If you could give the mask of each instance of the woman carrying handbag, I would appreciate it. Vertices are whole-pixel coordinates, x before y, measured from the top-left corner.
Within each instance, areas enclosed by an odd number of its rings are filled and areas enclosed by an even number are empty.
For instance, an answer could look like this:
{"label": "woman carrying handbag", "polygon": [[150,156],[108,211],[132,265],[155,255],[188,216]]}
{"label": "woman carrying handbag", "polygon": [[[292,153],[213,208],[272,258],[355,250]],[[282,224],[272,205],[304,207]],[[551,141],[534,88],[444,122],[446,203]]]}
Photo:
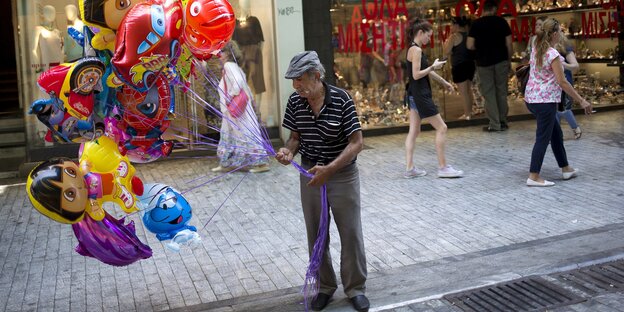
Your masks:
{"label": "woman carrying handbag", "polygon": [[223,49],[220,58],[223,63],[223,74],[219,83],[220,107],[223,117],[220,133],[220,139],[217,150],[217,154],[219,158],[219,166],[212,169],[213,172],[247,169],[253,173],[269,171],[269,159],[267,153],[262,144],[263,137],[254,108],[252,96],[243,71],[235,61],[241,60],[242,54],[235,41],[229,41]]}

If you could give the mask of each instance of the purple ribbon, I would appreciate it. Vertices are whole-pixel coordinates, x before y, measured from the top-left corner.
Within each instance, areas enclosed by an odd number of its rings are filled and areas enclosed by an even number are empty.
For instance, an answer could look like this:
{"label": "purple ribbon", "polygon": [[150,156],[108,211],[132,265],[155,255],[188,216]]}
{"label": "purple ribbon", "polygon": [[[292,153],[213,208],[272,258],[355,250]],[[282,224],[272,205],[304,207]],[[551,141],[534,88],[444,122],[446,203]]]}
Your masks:
{"label": "purple ribbon", "polygon": [[[329,216],[327,196],[327,189],[326,184],[321,186],[321,211],[317,236],[309,262],[303,286],[301,291],[303,295],[305,310],[308,311],[308,298],[313,297],[315,298],[318,294],[320,283],[319,276],[319,272],[327,242],[327,238],[329,230],[328,217]],[[292,164],[300,173],[309,178],[313,178],[313,175],[309,173],[305,169],[292,160]]]}

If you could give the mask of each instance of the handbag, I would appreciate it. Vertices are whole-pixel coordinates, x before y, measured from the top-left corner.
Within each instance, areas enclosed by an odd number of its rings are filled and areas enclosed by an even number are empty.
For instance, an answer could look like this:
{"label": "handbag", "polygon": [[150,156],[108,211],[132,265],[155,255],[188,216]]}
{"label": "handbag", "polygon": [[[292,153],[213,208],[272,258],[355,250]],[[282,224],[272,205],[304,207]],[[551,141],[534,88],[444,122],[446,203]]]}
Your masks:
{"label": "handbag", "polygon": [[525,63],[520,65],[516,68],[515,75],[517,79],[518,89],[521,94],[524,95],[528,81],[530,72],[530,65],[529,63]]}
{"label": "handbag", "polygon": [[[245,111],[246,106],[249,99],[247,93],[241,87],[239,94],[232,97],[229,102],[226,106],[232,117],[237,118],[241,116]],[[228,95],[227,88],[227,80],[224,76],[224,91],[226,95]]]}

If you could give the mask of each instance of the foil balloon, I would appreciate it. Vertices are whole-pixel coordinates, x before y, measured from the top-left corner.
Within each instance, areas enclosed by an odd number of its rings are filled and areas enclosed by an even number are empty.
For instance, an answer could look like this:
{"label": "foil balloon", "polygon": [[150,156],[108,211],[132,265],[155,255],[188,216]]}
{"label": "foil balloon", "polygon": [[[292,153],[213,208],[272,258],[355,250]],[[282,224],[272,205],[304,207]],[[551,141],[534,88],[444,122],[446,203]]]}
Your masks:
{"label": "foil balloon", "polygon": [[117,98],[122,107],[123,113],[122,117],[125,124],[125,131],[133,135],[157,137],[169,127],[170,121],[165,120],[169,112],[173,100],[171,88],[164,77],[160,77],[155,81],[154,85],[145,92],[140,92],[128,86],[122,87],[121,92],[117,93]]}
{"label": "foil balloon", "polygon": [[181,3],[177,0],[149,0],[133,7],[125,16],[116,34],[115,52],[112,61],[113,68],[120,81],[131,86],[140,91],[146,91],[153,85],[163,70],[168,70],[168,65],[174,61],[179,52],[179,38],[182,33],[183,14]]}
{"label": "foil balloon", "polygon": [[197,245],[201,242],[201,238],[197,232],[187,229],[186,229],[177,233],[166,246],[170,250],[175,252],[179,252],[182,246],[192,247]]}
{"label": "foil balloon", "polygon": [[[123,86],[121,90],[117,95],[117,99],[121,106],[122,111],[117,123],[116,127],[124,132],[120,147],[133,162],[143,163],[152,161],[162,157],[168,156],[171,152],[174,143],[162,139],[161,135],[166,131],[170,124],[167,116],[173,103],[172,91],[166,79],[162,76],[157,78],[153,86],[145,92],[138,91],[128,86]],[[112,120],[108,123],[112,125],[115,121]]]}
{"label": "foil balloon", "polygon": [[[120,206],[121,209],[127,213],[138,211],[136,195],[141,195],[143,192],[143,184],[141,180],[134,175],[135,169],[131,164],[129,159],[121,154],[118,149],[116,142],[105,136],[103,136],[95,140],[83,144],[80,149],[80,167],[82,172],[88,172],[85,177],[90,191],[96,194],[97,198],[100,198],[102,202],[113,202]],[[100,215],[93,218],[100,221],[104,215]]]}
{"label": "foil balloon", "polygon": [[103,129],[96,132],[92,117],[95,99],[95,92],[102,91],[101,79],[104,72],[104,64],[98,58],[84,58],[72,63],[67,63],[56,66],[39,75],[38,82],[39,87],[50,96],[50,99],[41,99],[36,101],[31,105],[29,113],[36,114],[38,118],[49,130],[46,136],[46,141],[70,142],[91,139],[101,134]]}
{"label": "foil balloon", "polygon": [[[159,240],[168,240],[172,239],[180,232],[184,230],[189,230],[196,233],[196,228],[188,224],[192,216],[192,210],[190,205],[184,196],[175,189],[167,185],[156,183],[145,185],[145,192],[139,199],[145,211],[143,218],[143,223],[150,232],[154,233]],[[188,240],[180,237],[180,240]],[[188,235],[183,235],[188,238]]]}
{"label": "foil balloon", "polygon": [[83,219],[85,211],[90,208],[89,194],[84,176],[75,162],[68,158],[54,158],[37,165],[30,173],[27,179],[26,188],[30,201],[35,209],[44,215],[58,222],[72,224],[80,221]]}
{"label": "foil balloon", "polygon": [[195,57],[201,60],[206,59],[220,51],[230,39],[234,31],[236,22],[232,7],[227,0],[189,0],[186,4],[184,15],[185,25],[183,34],[184,42]]}
{"label": "foil balloon", "polygon": [[79,0],[80,13],[84,23],[93,28],[97,28],[97,32],[91,40],[91,45],[98,50],[103,50],[107,49],[113,52],[115,45],[115,32],[119,27],[123,18],[130,9],[135,6],[145,1],[145,0],[83,0]]}
{"label": "foil balloon", "polygon": [[146,259],[152,256],[152,251],[150,247],[139,240],[135,233],[135,227],[133,221],[124,226],[124,218],[118,220],[107,214],[101,221],[96,221],[88,216],[78,223],[72,224],[72,228],[78,241],[78,244],[75,249],[80,255],[92,257],[104,263],[115,266],[123,266],[128,265],[142,259]]}

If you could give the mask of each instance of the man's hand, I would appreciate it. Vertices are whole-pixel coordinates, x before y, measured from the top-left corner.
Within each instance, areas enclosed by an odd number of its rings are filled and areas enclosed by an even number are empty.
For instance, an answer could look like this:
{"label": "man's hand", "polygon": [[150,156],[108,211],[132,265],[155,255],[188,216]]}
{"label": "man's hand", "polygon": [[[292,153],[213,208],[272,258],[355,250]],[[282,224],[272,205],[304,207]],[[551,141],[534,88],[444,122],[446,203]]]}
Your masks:
{"label": "man's hand", "polygon": [[292,153],[288,148],[283,147],[278,150],[275,157],[277,161],[284,165],[288,165],[290,164],[292,160],[294,155]]}
{"label": "man's hand", "polygon": [[333,174],[334,173],[329,166],[327,166],[317,165],[307,171],[309,173],[314,175],[307,185],[307,186],[314,187],[319,187],[326,183],[327,181]]}

